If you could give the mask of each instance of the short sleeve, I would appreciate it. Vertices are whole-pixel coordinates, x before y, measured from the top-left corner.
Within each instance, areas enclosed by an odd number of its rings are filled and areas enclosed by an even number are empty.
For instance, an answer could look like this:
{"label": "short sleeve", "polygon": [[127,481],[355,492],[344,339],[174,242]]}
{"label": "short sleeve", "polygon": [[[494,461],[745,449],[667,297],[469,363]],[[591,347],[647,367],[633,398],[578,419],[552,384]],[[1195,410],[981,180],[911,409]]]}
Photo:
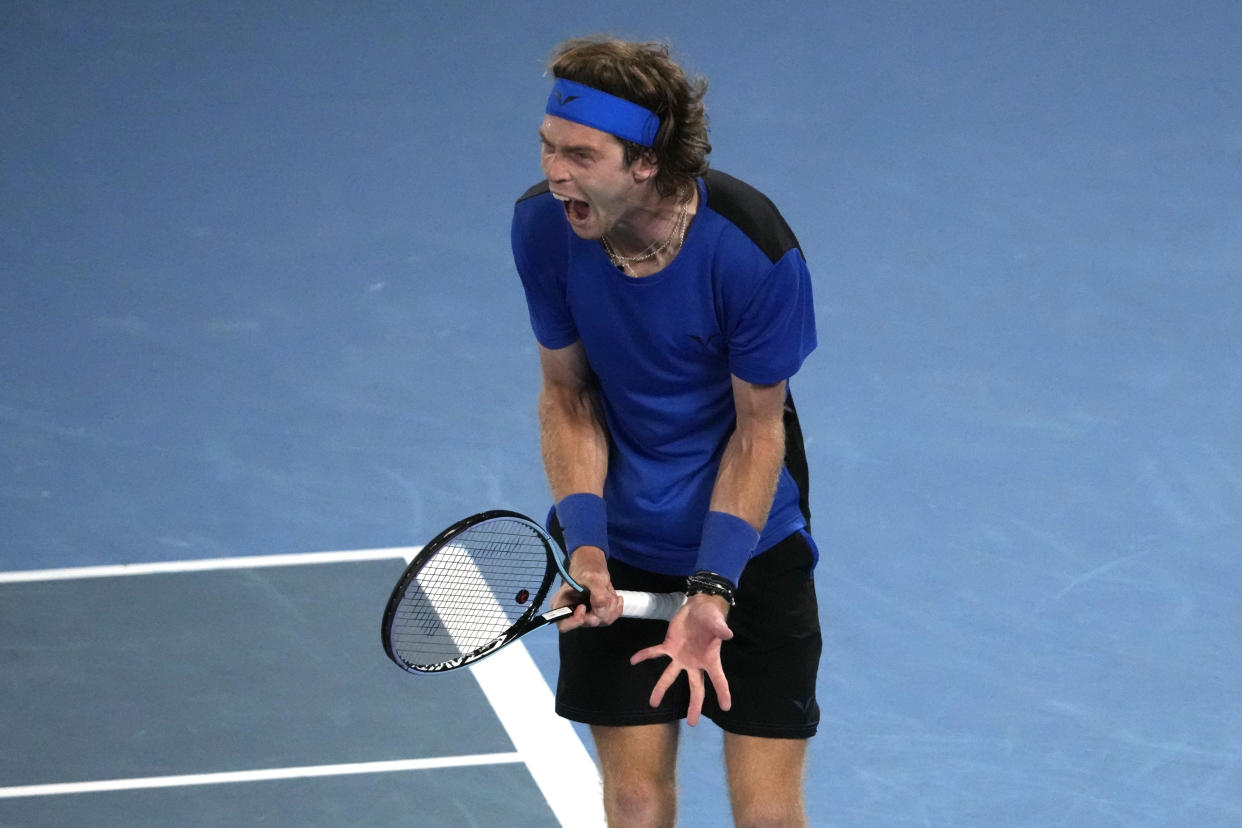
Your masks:
{"label": "short sleeve", "polygon": [[814,313],[811,278],[801,251],[795,247],[789,249],[758,282],[749,299],[743,306],[729,332],[731,373],[743,380],[756,384],[771,384],[790,378],[798,371],[802,363],[818,344]]}
{"label": "short sleeve", "polygon": [[[549,196],[541,198],[536,196],[520,199],[515,207],[511,231],[511,244],[515,265],[524,290],[532,329],[538,342],[546,348],[558,349],[572,344],[580,338],[569,309],[565,287],[568,267],[568,243],[559,205]],[[554,212],[546,208],[550,205],[558,209]]]}

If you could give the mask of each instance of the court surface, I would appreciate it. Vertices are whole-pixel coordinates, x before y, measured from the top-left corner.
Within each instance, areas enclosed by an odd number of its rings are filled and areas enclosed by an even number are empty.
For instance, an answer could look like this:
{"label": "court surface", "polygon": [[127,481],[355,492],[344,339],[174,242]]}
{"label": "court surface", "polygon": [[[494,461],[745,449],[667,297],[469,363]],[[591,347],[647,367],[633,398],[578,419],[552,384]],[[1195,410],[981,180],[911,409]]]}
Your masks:
{"label": "court surface", "polygon": [[[413,678],[386,661],[377,637],[386,594],[412,549],[461,516],[487,507],[546,512],[535,417],[537,355],[507,245],[512,201],[539,177],[536,129],[548,87],[542,60],[562,37],[599,31],[669,40],[690,69],[709,76],[714,165],[765,190],[797,232],[814,274],[821,346],[793,382],[810,456],[825,646],[819,687],[824,719],[809,758],[808,805],[813,826],[1236,826],[1242,824],[1242,443],[1242,131],[1238,125],[1242,10],[1236,3],[789,3],[465,4],[7,2],[0,13],[0,826],[597,825],[590,745],[549,710],[556,663],[554,631],[460,674]],[[717,734],[709,724],[684,731],[681,825],[729,825]]]}

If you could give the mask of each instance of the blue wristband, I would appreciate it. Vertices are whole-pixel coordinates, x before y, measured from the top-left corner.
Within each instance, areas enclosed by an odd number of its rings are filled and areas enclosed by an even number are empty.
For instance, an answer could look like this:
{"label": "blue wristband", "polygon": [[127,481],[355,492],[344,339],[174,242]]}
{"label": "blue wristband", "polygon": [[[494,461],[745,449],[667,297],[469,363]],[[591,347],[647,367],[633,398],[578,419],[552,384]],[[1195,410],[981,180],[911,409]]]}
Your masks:
{"label": "blue wristband", "polygon": [[571,555],[577,549],[584,546],[595,546],[608,553],[608,542],[606,504],[602,497],[587,493],[578,493],[566,496],[556,504],[556,514],[563,533],[567,555]]}
{"label": "blue wristband", "polygon": [[744,568],[759,542],[760,535],[748,522],[732,514],[716,511],[709,511],[704,522],[696,569],[721,575],[736,585]]}

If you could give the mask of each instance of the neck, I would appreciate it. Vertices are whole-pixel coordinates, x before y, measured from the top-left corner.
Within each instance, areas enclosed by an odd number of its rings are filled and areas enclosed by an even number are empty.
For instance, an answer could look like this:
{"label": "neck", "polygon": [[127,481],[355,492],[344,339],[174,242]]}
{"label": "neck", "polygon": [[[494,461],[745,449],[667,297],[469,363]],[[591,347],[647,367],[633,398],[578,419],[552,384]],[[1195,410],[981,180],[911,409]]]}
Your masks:
{"label": "neck", "polygon": [[628,215],[609,230],[607,238],[615,252],[623,256],[639,255],[663,243],[672,235],[676,235],[676,226],[679,217],[685,210],[690,194],[682,190],[668,197],[661,197],[652,192],[652,197],[648,202],[633,208]]}
{"label": "neck", "polygon": [[633,276],[644,275],[660,270],[672,260],[680,249],[697,203],[697,188],[692,188],[687,192],[680,192],[670,197],[654,199],[651,205],[637,208],[628,220],[618,223],[601,241],[605,251],[618,267]]}

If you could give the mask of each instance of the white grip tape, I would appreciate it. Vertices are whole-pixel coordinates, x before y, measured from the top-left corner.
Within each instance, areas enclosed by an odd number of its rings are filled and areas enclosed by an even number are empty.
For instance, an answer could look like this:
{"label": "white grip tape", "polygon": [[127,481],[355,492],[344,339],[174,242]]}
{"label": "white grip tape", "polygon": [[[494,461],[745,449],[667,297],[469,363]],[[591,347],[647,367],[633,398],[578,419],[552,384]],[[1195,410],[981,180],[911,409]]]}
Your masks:
{"label": "white grip tape", "polygon": [[669,620],[686,601],[686,595],[682,593],[653,593],[618,590],[617,594],[621,597],[623,605],[621,617],[662,620]]}

